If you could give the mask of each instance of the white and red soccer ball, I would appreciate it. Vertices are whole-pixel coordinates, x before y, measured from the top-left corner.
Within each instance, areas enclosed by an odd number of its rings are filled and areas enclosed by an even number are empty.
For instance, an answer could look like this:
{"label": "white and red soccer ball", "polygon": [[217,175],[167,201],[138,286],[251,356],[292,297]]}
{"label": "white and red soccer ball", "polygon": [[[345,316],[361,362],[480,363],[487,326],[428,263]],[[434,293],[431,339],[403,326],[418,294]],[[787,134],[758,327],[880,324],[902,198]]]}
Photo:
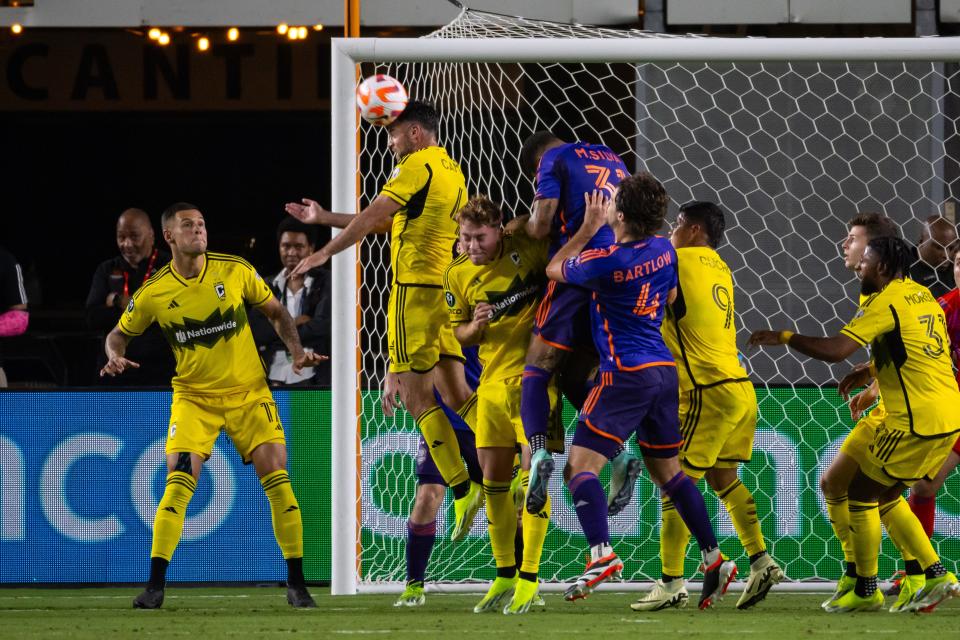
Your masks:
{"label": "white and red soccer ball", "polygon": [[361,82],[356,91],[356,101],[361,117],[367,122],[374,125],[385,126],[390,124],[402,113],[408,102],[408,95],[402,84],[394,78],[384,74],[378,74],[369,77]]}

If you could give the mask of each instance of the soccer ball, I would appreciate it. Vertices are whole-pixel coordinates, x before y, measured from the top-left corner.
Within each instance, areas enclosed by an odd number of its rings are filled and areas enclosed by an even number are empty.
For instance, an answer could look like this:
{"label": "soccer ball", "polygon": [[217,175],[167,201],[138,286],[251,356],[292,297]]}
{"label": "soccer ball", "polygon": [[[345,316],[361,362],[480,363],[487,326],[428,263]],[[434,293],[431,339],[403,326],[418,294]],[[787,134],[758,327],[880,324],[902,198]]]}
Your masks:
{"label": "soccer ball", "polygon": [[402,113],[408,102],[408,97],[405,89],[399,81],[387,75],[378,74],[369,77],[362,81],[356,91],[356,100],[361,117],[367,122],[374,125],[385,126],[390,124]]}

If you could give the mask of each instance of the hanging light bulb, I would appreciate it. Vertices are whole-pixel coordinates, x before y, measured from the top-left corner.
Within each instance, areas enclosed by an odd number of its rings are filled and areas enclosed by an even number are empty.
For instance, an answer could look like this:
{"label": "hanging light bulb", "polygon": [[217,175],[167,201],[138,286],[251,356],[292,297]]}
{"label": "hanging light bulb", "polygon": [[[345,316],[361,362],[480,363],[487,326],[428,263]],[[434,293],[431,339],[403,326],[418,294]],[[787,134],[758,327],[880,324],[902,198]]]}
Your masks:
{"label": "hanging light bulb", "polygon": [[235,27],[231,27],[227,32],[227,37],[229,41],[237,41],[239,37],[239,30]]}

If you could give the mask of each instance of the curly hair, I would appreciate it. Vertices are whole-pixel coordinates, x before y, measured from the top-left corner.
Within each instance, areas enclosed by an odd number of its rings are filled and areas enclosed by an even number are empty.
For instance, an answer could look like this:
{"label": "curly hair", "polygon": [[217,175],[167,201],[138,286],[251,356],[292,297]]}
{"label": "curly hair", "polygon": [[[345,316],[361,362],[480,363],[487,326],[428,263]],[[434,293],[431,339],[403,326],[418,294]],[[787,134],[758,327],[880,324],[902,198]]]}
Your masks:
{"label": "curly hair", "polygon": [[632,233],[641,236],[647,236],[654,235],[663,225],[669,201],[669,197],[661,183],[651,173],[644,171],[640,171],[622,180],[619,185],[615,200],[616,209],[623,214],[624,222]]}
{"label": "curly hair", "polygon": [[878,255],[878,264],[890,278],[900,278],[906,276],[913,261],[913,255],[910,247],[903,239],[896,237],[882,236],[869,240],[867,247]]}

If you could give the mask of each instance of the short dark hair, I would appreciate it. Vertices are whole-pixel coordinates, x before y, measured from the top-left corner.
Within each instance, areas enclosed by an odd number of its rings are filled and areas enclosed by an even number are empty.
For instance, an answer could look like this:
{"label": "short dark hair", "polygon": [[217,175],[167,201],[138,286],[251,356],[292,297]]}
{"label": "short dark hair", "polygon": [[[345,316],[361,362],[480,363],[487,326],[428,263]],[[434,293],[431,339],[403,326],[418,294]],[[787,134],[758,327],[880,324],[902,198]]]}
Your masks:
{"label": "short dark hair", "polygon": [[651,174],[645,171],[640,171],[622,180],[619,185],[615,200],[616,209],[623,214],[625,222],[632,232],[640,236],[649,236],[655,234],[662,226],[666,215],[669,198],[663,185]]}
{"label": "short dark hair", "polygon": [[682,205],[678,210],[683,213],[686,220],[700,225],[707,236],[708,243],[712,248],[716,249],[722,241],[726,225],[724,213],[717,204],[707,201],[692,201]]}
{"label": "short dark hair", "polygon": [[524,141],[521,149],[519,158],[521,171],[526,176],[530,176],[534,175],[538,168],[540,158],[542,155],[544,148],[554,141],[559,141],[559,138],[552,132],[548,130],[543,130],[535,132]]}
{"label": "short dark hair", "polygon": [[182,211],[197,210],[200,208],[193,204],[185,202],[176,202],[165,209],[162,214],[161,219],[161,223],[162,227],[166,227],[168,222],[172,221],[175,217],[177,213]]}
{"label": "short dark hair", "polygon": [[893,278],[900,278],[907,275],[910,267],[914,260],[911,248],[901,237],[881,236],[869,240],[867,247],[878,254],[879,265],[883,267],[886,274]]}
{"label": "short dark hair", "polygon": [[861,226],[865,228],[868,241],[875,238],[888,237],[900,238],[901,234],[898,225],[890,218],[883,214],[875,212],[866,212],[855,215],[848,223],[848,227]]}
{"label": "short dark hair", "polygon": [[295,218],[288,216],[280,222],[277,228],[276,237],[277,243],[279,246],[283,233],[287,232],[292,233],[301,233],[305,235],[308,243],[312,246],[316,246],[318,238],[318,232],[316,226],[304,223]]}
{"label": "short dark hair", "polygon": [[461,224],[465,221],[469,221],[477,225],[494,227],[498,227],[502,224],[503,218],[502,210],[491,200],[484,194],[477,194],[469,199],[459,212],[457,218]]}
{"label": "short dark hair", "polygon": [[422,101],[414,100],[408,103],[401,113],[392,124],[398,124],[406,122],[414,122],[420,125],[424,129],[436,135],[439,129],[439,114],[436,108],[430,103]]}

